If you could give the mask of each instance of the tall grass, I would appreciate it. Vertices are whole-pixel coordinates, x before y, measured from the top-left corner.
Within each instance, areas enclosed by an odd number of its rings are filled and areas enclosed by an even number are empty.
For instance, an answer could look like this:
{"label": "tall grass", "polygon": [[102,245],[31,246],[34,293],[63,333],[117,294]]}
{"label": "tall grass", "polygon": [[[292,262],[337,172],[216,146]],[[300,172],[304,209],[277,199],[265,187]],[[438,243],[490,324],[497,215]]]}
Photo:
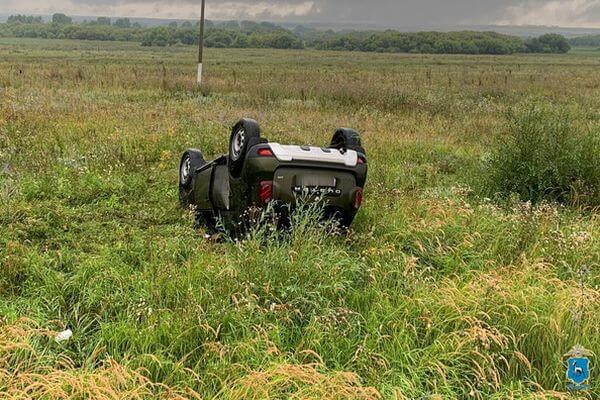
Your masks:
{"label": "tall grass", "polygon": [[[500,132],[506,132],[507,110],[532,98],[549,97],[556,106],[540,123],[571,144],[559,116],[564,108],[577,115],[572,131],[584,133],[597,125],[600,100],[597,90],[596,59],[585,55],[558,58],[551,56],[487,57],[356,54],[350,64],[347,53],[209,50],[206,93],[194,90],[194,54],[192,48],[142,49],[124,44],[0,39],[0,398],[53,398],[75,397],[245,399],[249,398],[402,399],[431,398],[567,398],[563,355],[577,342],[599,354],[600,220],[596,211],[554,203],[476,201],[465,183]],[[242,241],[208,239],[177,204],[177,164],[183,148],[199,147],[210,157],[226,150],[228,125],[243,115],[260,119],[266,137],[280,142],[326,144],[336,126],[353,126],[362,132],[369,156],[370,173],[364,204],[350,233],[335,236],[330,225],[323,227],[309,208],[294,215],[291,229],[282,234],[261,223]],[[538,122],[526,115],[512,125],[535,131]],[[57,344],[52,336],[68,327],[75,333],[69,341]],[[589,398],[599,397],[600,385],[594,374]]]}
{"label": "tall grass", "polygon": [[509,117],[509,128],[507,133],[499,137],[498,143],[486,163],[487,172],[485,184],[489,194],[516,195],[522,200],[537,203],[543,200],[554,201],[584,206],[600,206],[600,129],[576,122],[572,114],[564,109],[547,105],[534,104],[522,109],[511,109]]}
{"label": "tall grass", "polygon": [[89,367],[80,368],[67,357],[49,353],[46,349],[59,346],[53,342],[56,332],[37,327],[35,322],[22,319],[8,325],[0,322],[0,392],[12,399],[47,398],[51,399],[66,398],[123,399],[143,399],[161,397],[176,399],[202,398],[197,394],[190,390],[180,392],[164,385],[156,384],[147,379],[141,371],[134,371],[110,359],[99,362],[89,359]]}

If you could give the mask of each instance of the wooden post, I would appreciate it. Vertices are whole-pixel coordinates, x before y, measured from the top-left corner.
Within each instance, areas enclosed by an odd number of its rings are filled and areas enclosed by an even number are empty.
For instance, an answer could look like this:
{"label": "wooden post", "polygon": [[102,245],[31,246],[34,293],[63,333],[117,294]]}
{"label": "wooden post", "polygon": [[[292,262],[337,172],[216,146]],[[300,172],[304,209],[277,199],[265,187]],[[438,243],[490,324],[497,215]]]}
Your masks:
{"label": "wooden post", "polygon": [[205,0],[201,0],[201,14],[200,27],[199,46],[198,69],[197,81],[198,85],[202,85],[203,69],[203,47],[204,35],[205,13]]}

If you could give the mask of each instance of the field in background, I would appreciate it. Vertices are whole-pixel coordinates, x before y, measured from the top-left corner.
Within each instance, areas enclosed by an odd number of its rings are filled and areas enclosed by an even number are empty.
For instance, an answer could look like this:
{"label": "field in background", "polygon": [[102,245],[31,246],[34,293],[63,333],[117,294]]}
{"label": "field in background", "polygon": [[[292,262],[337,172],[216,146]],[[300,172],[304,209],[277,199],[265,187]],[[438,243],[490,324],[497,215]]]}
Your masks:
{"label": "field in background", "polygon": [[[600,305],[599,276],[600,220],[597,212],[546,204],[535,206],[514,201],[499,203],[474,195],[481,166],[498,134],[506,130],[506,111],[545,102],[576,112],[583,127],[600,122],[600,59],[597,51],[577,51],[569,55],[491,56],[445,56],[370,54],[336,52],[209,49],[206,54],[206,88],[196,90],[194,47],[142,48],[137,44],[64,41],[0,39],[0,390],[18,398],[58,398],[63,394],[115,398],[185,397],[218,398],[412,399],[427,396],[451,398],[563,397],[566,385],[563,355],[578,342],[600,355]],[[289,241],[273,241],[258,233],[241,243],[206,241],[177,203],[178,158],[185,147],[198,147],[210,156],[226,152],[229,126],[243,115],[260,120],[265,136],[274,141],[326,145],[337,126],[351,126],[362,132],[371,165],[365,203],[349,237],[329,237],[310,224],[299,224]],[[71,341],[57,345],[50,337],[68,326],[75,333]],[[589,397],[600,396],[600,379],[595,374]]]}

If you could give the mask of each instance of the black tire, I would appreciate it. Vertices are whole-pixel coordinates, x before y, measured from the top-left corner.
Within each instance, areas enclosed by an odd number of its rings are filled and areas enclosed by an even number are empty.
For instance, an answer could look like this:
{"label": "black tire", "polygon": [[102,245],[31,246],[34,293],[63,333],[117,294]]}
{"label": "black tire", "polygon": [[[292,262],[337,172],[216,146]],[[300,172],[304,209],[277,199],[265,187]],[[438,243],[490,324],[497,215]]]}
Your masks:
{"label": "black tire", "polygon": [[232,177],[237,178],[241,176],[242,170],[248,149],[254,145],[260,142],[260,128],[258,123],[254,120],[245,118],[240,120],[232,129],[229,146],[228,165],[229,171]]}
{"label": "black tire", "polygon": [[350,227],[354,219],[356,213],[349,213],[342,209],[335,208],[329,207],[325,207],[323,218],[326,220],[332,220],[336,222],[343,231],[347,231]]}
{"label": "black tire", "polygon": [[179,196],[181,205],[186,208],[190,206],[193,198],[193,190],[196,177],[196,170],[207,164],[200,150],[190,149],[184,153],[181,159],[179,170]]}
{"label": "black tire", "polygon": [[353,150],[366,156],[366,153],[362,145],[361,139],[359,133],[353,129],[347,128],[339,128],[334,134],[329,148],[337,149],[343,152],[349,150]]}

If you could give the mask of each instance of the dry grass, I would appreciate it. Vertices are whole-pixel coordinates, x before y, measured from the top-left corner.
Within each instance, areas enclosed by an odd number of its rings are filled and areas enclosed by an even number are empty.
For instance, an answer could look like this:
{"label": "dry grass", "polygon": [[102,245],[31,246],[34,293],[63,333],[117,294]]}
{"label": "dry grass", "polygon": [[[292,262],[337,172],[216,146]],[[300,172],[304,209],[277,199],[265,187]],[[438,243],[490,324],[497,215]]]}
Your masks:
{"label": "dry grass", "polygon": [[236,381],[222,393],[223,398],[240,400],[245,399],[279,399],[283,398],[296,399],[349,400],[377,400],[382,398],[381,394],[374,388],[361,386],[360,378],[355,374],[350,372],[337,372],[325,374],[319,371],[326,370],[323,365],[315,364],[305,365],[283,364],[277,364],[263,371],[251,371],[248,375],[241,378]]}
{"label": "dry grass", "polygon": [[162,384],[153,383],[143,375],[143,371],[131,369],[111,359],[91,363],[91,367],[75,366],[72,360],[66,357],[50,358],[42,348],[53,346],[57,332],[38,328],[36,322],[23,319],[11,324],[0,324],[0,394],[0,398],[13,400],[28,399],[87,399],[112,400],[129,399],[133,400],[154,398],[177,399],[201,398],[198,394],[189,389],[185,391],[176,391]]}
{"label": "dry grass", "polygon": [[[39,398],[155,397],[252,398],[518,399],[567,398],[563,354],[578,342],[600,355],[600,270],[600,220],[597,211],[545,203],[497,202],[477,197],[469,187],[496,136],[507,128],[506,110],[539,101],[574,111],[582,128],[598,126],[600,60],[594,53],[559,56],[447,56],[354,54],[331,52],[210,49],[207,53],[207,88],[194,89],[194,48],[144,49],[131,44],[0,39],[0,313],[3,317],[0,358],[4,396]],[[371,164],[365,202],[349,237],[330,237],[318,229],[303,230],[286,242],[257,234],[241,244],[208,242],[178,207],[176,186],[179,155],[187,147],[200,147],[209,157],[226,150],[229,125],[243,115],[260,120],[266,137],[276,141],[325,145],[336,126],[352,126],[362,132]],[[48,329],[72,328],[71,341],[57,345]],[[599,397],[600,381],[594,375],[589,398]]]}

